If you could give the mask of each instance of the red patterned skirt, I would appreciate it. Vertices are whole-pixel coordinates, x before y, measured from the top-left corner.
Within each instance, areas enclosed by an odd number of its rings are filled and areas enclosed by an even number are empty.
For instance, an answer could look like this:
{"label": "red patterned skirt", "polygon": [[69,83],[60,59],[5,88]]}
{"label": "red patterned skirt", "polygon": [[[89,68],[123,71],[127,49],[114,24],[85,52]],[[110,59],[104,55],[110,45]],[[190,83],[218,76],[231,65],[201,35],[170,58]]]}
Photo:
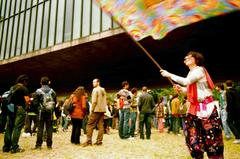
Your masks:
{"label": "red patterned skirt", "polygon": [[211,159],[222,159],[224,158],[223,154],[224,148],[222,133],[222,127],[221,120],[218,114],[216,107],[215,107],[210,117],[206,120],[202,120],[198,118],[198,117],[194,115],[188,114],[185,121],[186,127],[185,131],[184,132],[186,139],[186,143],[192,157],[197,159],[199,158],[203,158],[204,151],[205,152],[207,152],[208,158]]}

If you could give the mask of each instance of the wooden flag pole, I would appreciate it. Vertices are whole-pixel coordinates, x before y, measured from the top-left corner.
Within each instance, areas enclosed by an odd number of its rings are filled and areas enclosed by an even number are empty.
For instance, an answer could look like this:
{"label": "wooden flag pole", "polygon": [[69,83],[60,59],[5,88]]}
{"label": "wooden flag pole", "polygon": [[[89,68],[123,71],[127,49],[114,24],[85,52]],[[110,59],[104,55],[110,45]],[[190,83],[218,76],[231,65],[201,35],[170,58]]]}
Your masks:
{"label": "wooden flag pole", "polygon": [[[144,52],[152,61],[160,70],[164,70],[162,68],[150,54],[143,46],[130,35],[127,33],[131,38]],[[172,81],[172,79],[168,77],[168,79],[172,85],[176,84]]]}
{"label": "wooden flag pole", "polygon": [[[150,54],[139,42],[134,39],[122,25],[116,20],[115,19],[112,15],[113,20],[126,32],[135,44],[137,44],[137,46],[139,46],[143,51],[152,61],[160,70],[164,70],[162,68]],[[172,81],[172,79],[168,77],[168,79],[172,85],[176,84]]]}

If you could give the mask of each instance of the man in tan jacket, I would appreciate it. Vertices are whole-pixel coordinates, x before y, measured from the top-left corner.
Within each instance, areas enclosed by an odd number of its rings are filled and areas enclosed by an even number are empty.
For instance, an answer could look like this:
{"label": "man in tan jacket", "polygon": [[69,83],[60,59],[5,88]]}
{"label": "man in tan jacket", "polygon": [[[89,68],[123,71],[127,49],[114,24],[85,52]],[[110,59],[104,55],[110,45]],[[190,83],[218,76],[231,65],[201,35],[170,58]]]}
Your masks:
{"label": "man in tan jacket", "polygon": [[97,124],[98,128],[98,134],[96,142],[94,145],[102,145],[102,143],[104,131],[103,122],[104,124],[104,114],[106,110],[107,100],[106,96],[106,92],[104,88],[100,87],[100,80],[98,79],[94,79],[93,82],[93,86],[94,88],[92,92],[92,105],[87,125],[87,141],[83,144],[83,148],[84,147],[91,145],[92,145],[92,137],[93,131]]}

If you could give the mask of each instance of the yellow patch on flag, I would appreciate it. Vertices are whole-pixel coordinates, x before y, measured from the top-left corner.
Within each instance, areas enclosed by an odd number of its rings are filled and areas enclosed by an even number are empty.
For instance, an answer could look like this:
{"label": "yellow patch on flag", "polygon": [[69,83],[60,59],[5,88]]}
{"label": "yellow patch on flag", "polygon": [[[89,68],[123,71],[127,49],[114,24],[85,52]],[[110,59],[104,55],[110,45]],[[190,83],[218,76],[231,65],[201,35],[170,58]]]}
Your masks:
{"label": "yellow patch on flag", "polygon": [[143,0],[143,1],[145,8],[148,8],[160,3],[161,2],[166,0]]}

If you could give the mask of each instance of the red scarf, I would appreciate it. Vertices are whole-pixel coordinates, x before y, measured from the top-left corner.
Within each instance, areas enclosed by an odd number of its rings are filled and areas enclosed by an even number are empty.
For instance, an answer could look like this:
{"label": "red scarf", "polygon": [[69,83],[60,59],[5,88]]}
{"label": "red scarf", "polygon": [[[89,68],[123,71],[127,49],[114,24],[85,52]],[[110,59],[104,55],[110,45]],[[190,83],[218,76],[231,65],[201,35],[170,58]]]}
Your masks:
{"label": "red scarf", "polygon": [[[196,83],[193,83],[187,86],[187,98],[188,100],[191,104],[189,109],[189,113],[195,115],[196,115],[197,109],[197,107],[199,104],[197,97],[198,97],[197,94],[197,87]],[[203,67],[207,81],[208,85],[211,90],[214,88],[214,84],[210,76],[205,68]]]}

